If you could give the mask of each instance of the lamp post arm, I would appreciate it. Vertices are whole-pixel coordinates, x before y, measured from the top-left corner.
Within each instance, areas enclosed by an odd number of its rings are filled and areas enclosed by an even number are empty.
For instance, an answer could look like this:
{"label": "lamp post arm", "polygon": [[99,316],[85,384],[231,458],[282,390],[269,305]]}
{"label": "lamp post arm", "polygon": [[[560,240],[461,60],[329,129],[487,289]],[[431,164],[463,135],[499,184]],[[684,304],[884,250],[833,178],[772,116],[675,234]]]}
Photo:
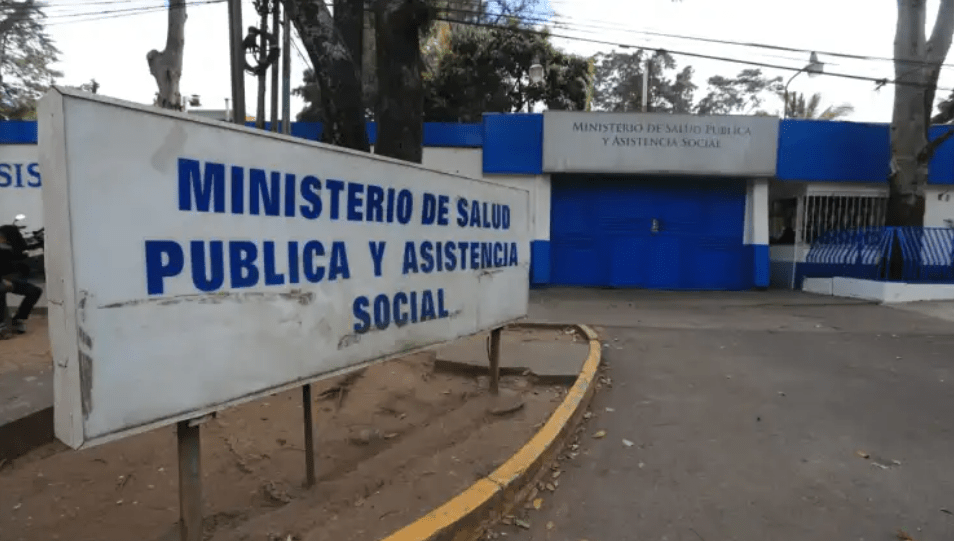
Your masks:
{"label": "lamp post arm", "polygon": [[787,118],[788,106],[788,88],[791,82],[800,74],[804,72],[806,68],[804,67],[799,70],[789,79],[785,85],[784,90],[783,118]]}

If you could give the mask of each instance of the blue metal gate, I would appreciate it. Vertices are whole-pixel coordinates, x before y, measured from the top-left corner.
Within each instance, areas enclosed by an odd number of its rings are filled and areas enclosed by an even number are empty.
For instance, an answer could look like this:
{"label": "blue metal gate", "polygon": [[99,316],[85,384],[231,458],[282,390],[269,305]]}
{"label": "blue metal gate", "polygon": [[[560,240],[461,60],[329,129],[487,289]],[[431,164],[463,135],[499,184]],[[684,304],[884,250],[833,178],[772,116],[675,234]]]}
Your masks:
{"label": "blue metal gate", "polygon": [[552,180],[551,230],[551,283],[556,285],[630,287],[657,289],[727,290],[747,289],[752,286],[751,253],[743,243],[745,196],[745,181],[718,179],[693,180],[681,178],[601,177],[573,175],[553,175]]}

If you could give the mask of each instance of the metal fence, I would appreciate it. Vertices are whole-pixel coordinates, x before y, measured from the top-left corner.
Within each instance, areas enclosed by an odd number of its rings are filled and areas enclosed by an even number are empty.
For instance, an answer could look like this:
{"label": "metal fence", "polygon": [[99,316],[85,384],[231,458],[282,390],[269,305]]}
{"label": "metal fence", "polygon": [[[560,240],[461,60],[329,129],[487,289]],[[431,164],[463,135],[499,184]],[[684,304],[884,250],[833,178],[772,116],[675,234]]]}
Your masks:
{"label": "metal fence", "polygon": [[802,198],[797,233],[797,240],[801,245],[812,244],[826,233],[834,231],[868,229],[875,227],[883,227],[886,209],[887,197],[883,195],[810,194]]}
{"label": "metal fence", "polygon": [[[898,280],[908,282],[954,283],[954,228],[904,227],[867,227],[847,230],[833,230],[822,234],[813,242],[799,273],[800,277],[846,277],[881,280]],[[891,270],[892,256],[899,250],[901,264],[897,269]]]}

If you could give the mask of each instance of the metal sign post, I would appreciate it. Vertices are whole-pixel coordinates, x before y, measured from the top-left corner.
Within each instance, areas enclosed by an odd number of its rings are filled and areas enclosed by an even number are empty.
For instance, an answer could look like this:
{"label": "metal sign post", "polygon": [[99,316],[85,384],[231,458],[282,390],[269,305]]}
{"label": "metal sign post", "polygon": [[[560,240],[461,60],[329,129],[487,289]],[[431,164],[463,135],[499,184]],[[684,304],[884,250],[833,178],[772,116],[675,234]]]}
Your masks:
{"label": "metal sign post", "polygon": [[495,395],[499,394],[500,366],[500,356],[501,328],[495,328],[491,330],[490,337],[489,358],[490,368],[490,390],[491,394]]}
{"label": "metal sign post", "polygon": [[180,541],[202,541],[203,537],[201,457],[201,425],[214,415],[208,415],[200,418],[181,421],[177,423],[180,518]]}
{"label": "metal sign post", "polygon": [[312,392],[312,387],[310,383],[302,386],[302,393],[304,417],[304,444],[305,454],[306,476],[305,486],[310,487],[314,485],[316,481],[315,473],[313,413]]}

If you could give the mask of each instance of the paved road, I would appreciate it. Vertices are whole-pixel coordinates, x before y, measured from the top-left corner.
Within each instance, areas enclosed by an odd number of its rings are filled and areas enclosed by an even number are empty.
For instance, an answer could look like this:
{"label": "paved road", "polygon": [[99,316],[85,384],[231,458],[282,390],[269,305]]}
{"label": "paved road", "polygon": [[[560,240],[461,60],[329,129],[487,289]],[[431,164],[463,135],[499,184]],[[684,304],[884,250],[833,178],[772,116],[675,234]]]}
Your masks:
{"label": "paved road", "polygon": [[[556,290],[533,294],[532,319],[560,322],[580,321],[603,327],[613,386],[597,394],[579,458],[567,463],[556,493],[546,494],[542,511],[530,511],[531,530],[502,527],[507,539],[571,541],[684,541],[893,540],[901,528],[918,541],[954,540],[954,435],[954,323],[911,311],[793,293],[674,293]],[[608,431],[605,440],[588,437],[599,429]],[[626,448],[624,438],[636,444]]]}

